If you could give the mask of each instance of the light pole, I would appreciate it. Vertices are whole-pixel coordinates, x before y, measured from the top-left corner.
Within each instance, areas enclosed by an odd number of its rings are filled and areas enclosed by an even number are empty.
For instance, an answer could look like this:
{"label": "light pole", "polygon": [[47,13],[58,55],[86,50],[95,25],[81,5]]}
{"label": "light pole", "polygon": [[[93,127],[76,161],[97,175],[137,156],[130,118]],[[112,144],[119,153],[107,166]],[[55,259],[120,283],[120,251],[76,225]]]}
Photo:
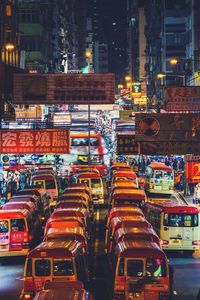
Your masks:
{"label": "light pole", "polygon": [[[92,164],[91,163],[91,146],[90,139],[91,135],[90,128],[90,121],[91,117],[90,106],[90,102],[88,105],[88,165]],[[88,67],[88,73],[91,73],[91,69],[90,65],[92,57],[92,52],[90,50],[86,50],[85,55]]]}

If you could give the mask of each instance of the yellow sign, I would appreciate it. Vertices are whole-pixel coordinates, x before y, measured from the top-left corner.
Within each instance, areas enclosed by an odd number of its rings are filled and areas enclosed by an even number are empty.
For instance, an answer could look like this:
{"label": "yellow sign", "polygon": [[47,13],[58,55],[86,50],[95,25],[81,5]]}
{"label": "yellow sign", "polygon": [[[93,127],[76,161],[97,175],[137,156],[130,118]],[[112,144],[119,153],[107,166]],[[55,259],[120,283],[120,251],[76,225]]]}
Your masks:
{"label": "yellow sign", "polygon": [[135,112],[132,110],[121,110],[123,111],[119,111],[120,120],[121,119],[130,119],[134,117],[135,116]]}
{"label": "yellow sign", "polygon": [[145,96],[142,96],[138,97],[134,97],[134,104],[136,105],[145,106],[147,103],[147,97]]}

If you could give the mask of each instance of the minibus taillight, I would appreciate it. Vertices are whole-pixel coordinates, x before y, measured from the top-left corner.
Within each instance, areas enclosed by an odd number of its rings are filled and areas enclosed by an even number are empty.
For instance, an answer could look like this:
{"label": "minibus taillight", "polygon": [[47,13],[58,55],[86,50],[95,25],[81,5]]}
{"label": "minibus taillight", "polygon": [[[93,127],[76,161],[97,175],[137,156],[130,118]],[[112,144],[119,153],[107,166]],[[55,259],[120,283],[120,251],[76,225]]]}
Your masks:
{"label": "minibus taillight", "polygon": [[125,277],[117,277],[115,281],[115,285],[114,290],[117,291],[119,290],[120,291],[125,289]]}
{"label": "minibus taillight", "polygon": [[161,246],[164,246],[169,244],[169,241],[167,240],[161,240],[160,243]]}
{"label": "minibus taillight", "polygon": [[114,291],[114,295],[113,299],[116,300],[125,300],[125,291],[120,290],[116,290]]}
{"label": "minibus taillight", "polygon": [[200,246],[200,241],[198,240],[199,241],[194,241],[191,243],[195,246]]}
{"label": "minibus taillight", "polygon": [[28,238],[29,241],[32,241],[33,239],[33,235],[30,234]]}

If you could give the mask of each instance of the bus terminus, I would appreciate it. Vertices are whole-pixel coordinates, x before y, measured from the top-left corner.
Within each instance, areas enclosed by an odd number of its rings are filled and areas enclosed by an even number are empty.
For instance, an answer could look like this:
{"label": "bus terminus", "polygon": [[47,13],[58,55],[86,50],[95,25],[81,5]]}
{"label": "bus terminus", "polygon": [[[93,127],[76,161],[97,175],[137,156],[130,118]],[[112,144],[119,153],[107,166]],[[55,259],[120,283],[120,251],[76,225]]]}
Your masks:
{"label": "bus terminus", "polygon": [[150,193],[163,194],[172,194],[174,190],[174,173],[172,168],[171,167],[159,162],[152,162],[146,169],[145,190]]}

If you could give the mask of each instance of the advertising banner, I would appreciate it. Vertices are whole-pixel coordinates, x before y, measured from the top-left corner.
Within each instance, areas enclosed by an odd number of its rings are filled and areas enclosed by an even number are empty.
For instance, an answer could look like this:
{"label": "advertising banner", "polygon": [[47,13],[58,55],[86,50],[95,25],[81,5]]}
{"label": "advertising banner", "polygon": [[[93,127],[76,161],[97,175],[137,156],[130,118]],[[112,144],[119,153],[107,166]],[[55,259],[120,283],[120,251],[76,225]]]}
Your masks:
{"label": "advertising banner", "polygon": [[62,129],[30,130],[4,130],[4,129],[0,131],[0,153],[3,154],[34,154],[32,153],[39,154],[65,154],[70,152],[69,130]]}
{"label": "advertising banner", "polygon": [[110,73],[75,74],[68,74],[63,73],[59,74],[14,74],[14,96],[13,103],[18,104],[112,104],[115,100],[115,79],[114,74]]}
{"label": "advertising banner", "polygon": [[[136,127],[136,140],[139,142],[145,142],[149,141],[153,142],[184,142],[191,143],[195,142],[200,143],[200,114],[196,113],[151,113],[139,113],[135,115]],[[187,152],[188,154],[194,152]]]}
{"label": "advertising banner", "polygon": [[186,164],[186,182],[189,183],[193,183],[195,184],[200,183],[200,161],[190,162],[192,161],[187,161]]}
{"label": "advertising banner", "polygon": [[200,111],[200,87],[198,86],[193,86],[195,87],[190,86],[184,87],[180,86],[182,87],[166,87],[165,90],[165,103],[166,111]]}

